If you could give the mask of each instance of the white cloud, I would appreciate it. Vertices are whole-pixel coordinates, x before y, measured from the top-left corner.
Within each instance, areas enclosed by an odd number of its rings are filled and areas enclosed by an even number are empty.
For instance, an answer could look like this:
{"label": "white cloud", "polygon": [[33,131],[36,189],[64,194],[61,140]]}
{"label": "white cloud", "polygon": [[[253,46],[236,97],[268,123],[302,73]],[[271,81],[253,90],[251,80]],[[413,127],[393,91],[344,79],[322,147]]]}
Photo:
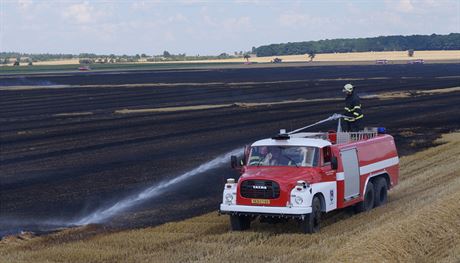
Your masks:
{"label": "white cloud", "polygon": [[401,12],[406,12],[404,13],[412,12],[414,9],[414,7],[411,0],[400,0],[396,7],[396,11],[397,10]]}
{"label": "white cloud", "polygon": [[135,1],[131,4],[131,8],[135,10],[143,9],[147,7],[147,5],[146,1]]}
{"label": "white cloud", "polygon": [[[204,3],[213,2],[209,0],[180,0],[182,1],[178,1],[178,2],[186,4],[200,4]],[[166,2],[168,2],[167,0]]]}
{"label": "white cloud", "polygon": [[292,27],[294,28],[310,26],[317,27],[326,24],[326,23],[330,23],[331,20],[327,17],[317,17],[302,13],[293,12],[291,11],[292,12],[287,12],[280,14],[278,18],[278,22],[283,26],[288,27]]}
{"label": "white cloud", "polygon": [[183,14],[180,13],[178,13],[174,15],[169,17],[167,20],[169,20],[167,21],[171,23],[180,22],[188,22],[187,16],[186,18]]}
{"label": "white cloud", "polygon": [[284,13],[279,16],[279,21],[281,25],[286,26],[294,26],[300,24],[304,24],[307,20],[307,16],[302,14],[292,13]]}
{"label": "white cloud", "polygon": [[21,9],[27,9],[32,6],[33,2],[32,0],[17,0],[17,2],[19,5]]}
{"label": "white cloud", "polygon": [[91,6],[88,2],[82,2],[84,3],[74,4],[70,6],[64,10],[63,15],[66,18],[71,19],[80,24],[84,24],[88,23],[92,21],[92,15],[94,8],[95,7]]}
{"label": "white cloud", "polygon": [[260,4],[263,2],[260,0],[234,0],[235,3],[242,4]]}
{"label": "white cloud", "polygon": [[[74,52],[85,51],[110,53],[119,52],[127,53],[156,52],[166,49],[173,53],[210,54],[218,54],[223,51],[246,50],[251,46],[280,42],[288,42],[343,37],[362,37],[382,35],[447,33],[458,32],[460,0],[391,0],[375,1],[365,0],[341,2],[335,6],[336,10],[331,10],[331,2],[338,3],[340,1],[320,1],[316,4],[309,4],[305,1],[228,0],[224,1],[170,0],[118,0],[114,1],[100,0],[68,0],[64,1],[44,0],[0,0],[6,3],[2,14],[4,34],[13,37],[3,38],[3,49],[44,52]],[[31,45],[29,39],[33,37],[38,44]],[[83,44],[81,39],[92,39]]]}
{"label": "white cloud", "polygon": [[245,16],[243,17],[231,18],[227,19],[222,22],[222,26],[227,30],[234,31],[239,31],[243,30],[248,29],[251,27],[251,21],[250,17]]}
{"label": "white cloud", "polygon": [[160,0],[149,0],[147,1],[133,1],[133,2],[130,7],[132,9],[136,11],[145,10],[150,10],[158,6],[158,4],[162,3],[164,1]]}
{"label": "white cloud", "polygon": [[406,13],[410,13],[416,10],[414,4],[412,0],[385,0],[385,4],[389,9],[397,12]]}
{"label": "white cloud", "polygon": [[170,31],[167,31],[163,33],[163,40],[171,42],[176,40],[174,33]]}

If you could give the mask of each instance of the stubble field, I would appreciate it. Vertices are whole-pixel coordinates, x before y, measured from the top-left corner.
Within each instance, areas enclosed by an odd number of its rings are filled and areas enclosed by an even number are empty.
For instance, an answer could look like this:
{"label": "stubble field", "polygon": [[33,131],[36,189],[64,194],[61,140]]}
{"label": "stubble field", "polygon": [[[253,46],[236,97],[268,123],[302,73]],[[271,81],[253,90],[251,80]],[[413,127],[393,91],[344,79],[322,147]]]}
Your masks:
{"label": "stubble field", "polygon": [[91,226],[63,231],[49,236],[36,238],[25,235],[20,239],[11,237],[1,241],[0,256],[12,262],[196,262],[374,262],[458,262],[460,258],[460,211],[458,201],[460,197],[460,178],[458,172],[460,164],[460,133],[453,133],[445,136],[437,142],[442,145],[402,158],[401,163],[401,180],[399,186],[390,193],[388,204],[366,213],[355,215],[347,210],[333,213],[327,217],[319,233],[311,235],[299,234],[297,226],[294,222],[276,225],[253,223],[251,230],[243,232],[230,232],[227,216],[219,216],[214,212],[179,222],[169,223],[157,227],[109,233],[103,232],[96,226]]}
{"label": "stubble field", "polygon": [[[185,173],[214,158],[258,139],[273,135],[281,128],[296,128],[325,118],[342,109],[340,88],[347,82],[353,83],[363,98],[366,126],[384,126],[395,137],[401,155],[407,155],[431,146],[441,134],[459,129],[460,64],[351,66],[201,69],[44,74],[0,76],[2,162],[0,206],[0,220],[3,233],[25,230],[41,231],[68,225],[83,217],[164,180]],[[433,235],[446,230],[448,241],[456,235],[449,230],[451,219],[458,219],[458,214],[448,212],[458,204],[452,201],[458,194],[458,159],[440,155],[447,169],[445,177],[422,177],[428,180],[452,180],[452,186],[444,188],[439,184],[422,184],[423,178],[413,190],[411,184],[419,171],[425,173],[432,162],[429,154],[423,157],[426,162],[405,160],[404,182],[392,193],[389,206],[368,214],[350,217],[345,213],[330,220],[320,235],[305,236],[292,233],[283,234],[285,227],[257,226],[251,233],[228,233],[226,218],[209,214],[179,223],[113,234],[123,229],[152,226],[214,211],[219,203],[223,178],[237,175],[226,165],[221,165],[168,188],[160,195],[128,208],[105,221],[103,225],[71,230],[62,232],[64,246],[56,242],[62,235],[37,239],[37,253],[47,251],[42,258],[79,254],[92,244],[101,251],[109,247],[126,246],[125,241],[138,245],[147,252],[139,258],[132,255],[133,261],[147,260],[147,254],[165,260],[171,254],[158,254],[160,249],[201,251],[194,254],[183,253],[183,260],[216,260],[219,243],[213,239],[245,240],[235,248],[244,256],[252,257],[244,244],[254,242],[254,257],[259,257],[257,251],[267,251],[266,256],[278,262],[286,258],[273,256],[282,248],[286,257],[291,250],[298,259],[304,255],[293,244],[317,247],[322,244],[342,249],[363,243],[367,235],[379,235],[374,228],[383,230],[386,223],[390,232],[407,231],[392,227],[389,223],[393,212],[404,214],[398,226],[421,232],[422,226],[438,219],[442,229],[435,228]],[[430,209],[439,210],[440,216],[411,226],[407,220],[419,214],[428,216]],[[113,261],[131,253],[112,251],[88,261]],[[292,236],[291,246],[277,248],[276,243]],[[8,257],[24,248],[22,243],[18,248],[1,250]],[[336,243],[323,243],[321,235],[329,233]],[[341,248],[341,238],[352,238],[357,240]],[[20,261],[35,255],[20,252],[16,259]],[[459,250],[444,250],[443,258],[452,259],[451,254]],[[334,123],[317,127],[322,130],[334,129]],[[318,250],[317,255],[307,254],[321,260],[322,251]],[[413,240],[406,240],[403,234],[400,242],[407,242],[411,246]],[[407,191],[420,193],[420,206],[417,194],[407,195]],[[355,222],[355,227],[345,228],[347,223]],[[176,241],[186,247],[171,246]],[[410,210],[402,205],[413,202]],[[127,235],[126,239],[110,235]],[[202,244],[202,251],[193,247]],[[263,247],[267,242],[274,247]],[[432,195],[440,191],[446,194]],[[205,241],[195,240],[202,237]]]}

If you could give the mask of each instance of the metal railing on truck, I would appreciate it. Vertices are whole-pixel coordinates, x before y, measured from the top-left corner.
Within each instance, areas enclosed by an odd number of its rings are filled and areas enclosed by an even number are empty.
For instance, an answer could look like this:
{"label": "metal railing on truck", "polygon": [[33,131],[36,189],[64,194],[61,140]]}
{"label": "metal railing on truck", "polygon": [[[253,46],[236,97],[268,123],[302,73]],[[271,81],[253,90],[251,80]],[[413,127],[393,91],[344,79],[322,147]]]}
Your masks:
{"label": "metal railing on truck", "polygon": [[339,144],[349,143],[350,142],[364,140],[373,138],[377,136],[378,132],[377,133],[377,128],[366,128],[362,131],[356,132],[342,132],[344,131],[337,132],[337,139],[336,143]]}

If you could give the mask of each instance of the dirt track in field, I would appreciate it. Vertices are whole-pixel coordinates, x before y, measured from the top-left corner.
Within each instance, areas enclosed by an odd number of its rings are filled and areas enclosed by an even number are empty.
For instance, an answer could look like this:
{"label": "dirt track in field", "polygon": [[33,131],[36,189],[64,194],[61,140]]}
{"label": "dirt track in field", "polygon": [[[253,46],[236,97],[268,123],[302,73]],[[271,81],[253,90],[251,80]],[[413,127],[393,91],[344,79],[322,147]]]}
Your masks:
{"label": "dirt track in field", "polygon": [[[199,70],[170,70],[115,73],[62,74],[0,77],[0,86],[9,88],[0,91],[1,144],[1,174],[0,219],[3,230],[22,230],[25,226],[40,229],[35,223],[45,222],[50,224],[68,221],[89,213],[158,182],[185,172],[219,155],[260,138],[271,136],[281,128],[291,129],[321,120],[342,109],[341,101],[326,102],[321,100],[340,97],[343,84],[350,81],[357,86],[360,94],[370,98],[362,100],[367,126],[384,126],[395,136],[400,153],[404,155],[429,146],[439,134],[460,128],[458,115],[460,92],[413,93],[409,96],[381,100],[371,96],[391,92],[423,91],[459,87],[460,64],[435,64],[430,65],[344,66]],[[110,224],[116,227],[133,227],[153,225],[204,213],[215,209],[219,202],[223,177],[236,176],[228,167],[221,167],[182,183],[160,197],[145,203],[111,220]],[[254,105],[250,107],[235,106],[220,108],[126,114],[116,114],[124,109],[135,110],[177,107],[188,109],[201,105],[232,104],[237,102]],[[305,100],[305,102],[278,104],[272,102]],[[317,127],[323,131],[334,128],[334,124]],[[34,86],[34,89],[10,89],[16,86]],[[170,85],[150,85],[163,82]]]}

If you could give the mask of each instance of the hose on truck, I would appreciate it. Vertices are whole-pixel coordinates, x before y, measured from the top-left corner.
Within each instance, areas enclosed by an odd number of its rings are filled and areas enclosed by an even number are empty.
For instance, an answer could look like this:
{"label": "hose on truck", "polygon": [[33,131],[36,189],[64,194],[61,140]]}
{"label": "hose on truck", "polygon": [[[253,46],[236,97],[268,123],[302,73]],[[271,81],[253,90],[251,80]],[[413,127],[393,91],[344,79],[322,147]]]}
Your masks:
{"label": "hose on truck", "polygon": [[340,122],[340,118],[346,117],[344,115],[335,113],[333,115],[323,120],[321,120],[317,122],[301,128],[291,131],[287,133],[289,135],[295,133],[296,133],[305,129],[321,124],[325,122],[331,121],[339,119],[339,123],[337,131],[340,131],[341,129]]}

